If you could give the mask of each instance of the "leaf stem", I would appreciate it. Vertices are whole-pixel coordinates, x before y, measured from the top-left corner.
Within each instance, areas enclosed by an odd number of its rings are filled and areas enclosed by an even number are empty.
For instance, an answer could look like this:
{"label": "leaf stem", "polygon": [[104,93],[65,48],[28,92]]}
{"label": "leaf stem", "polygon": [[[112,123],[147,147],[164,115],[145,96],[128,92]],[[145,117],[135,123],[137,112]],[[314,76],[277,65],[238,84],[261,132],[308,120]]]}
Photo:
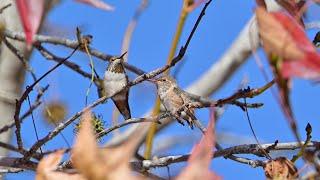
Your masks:
{"label": "leaf stem", "polygon": [[[175,53],[177,49],[178,44],[185,24],[186,19],[189,13],[188,8],[190,6],[195,2],[192,0],[184,0],[183,5],[178,22],[175,34],[171,44],[171,49],[170,47],[169,55],[167,60],[167,64],[171,64],[171,63],[174,58]],[[152,123],[148,132],[146,139],[146,148],[144,154],[145,159],[150,159],[151,157],[153,140],[156,133],[157,127],[157,123]],[[158,115],[160,111],[160,105],[161,105],[159,97],[158,96],[155,105],[153,109],[152,114],[154,116]],[[169,74],[170,73],[170,69],[169,69],[164,72],[165,74]]]}

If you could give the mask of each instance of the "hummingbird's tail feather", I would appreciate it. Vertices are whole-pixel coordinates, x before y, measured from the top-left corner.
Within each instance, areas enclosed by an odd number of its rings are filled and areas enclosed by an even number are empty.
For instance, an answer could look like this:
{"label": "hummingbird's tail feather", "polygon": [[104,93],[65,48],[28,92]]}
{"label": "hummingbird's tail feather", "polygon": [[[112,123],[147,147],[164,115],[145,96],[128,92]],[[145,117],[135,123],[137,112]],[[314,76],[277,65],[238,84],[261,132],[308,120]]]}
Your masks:
{"label": "hummingbird's tail feather", "polygon": [[118,109],[121,114],[122,114],[125,119],[126,120],[131,119],[131,115],[130,108],[128,102],[128,96],[129,90],[124,90],[120,92],[119,93],[112,97],[112,99],[114,102],[114,103]]}
{"label": "hummingbird's tail feather", "polygon": [[194,115],[194,110],[187,110],[185,111],[187,115],[186,118],[186,120],[189,125],[192,130],[194,126],[194,121],[197,120],[195,116]]}

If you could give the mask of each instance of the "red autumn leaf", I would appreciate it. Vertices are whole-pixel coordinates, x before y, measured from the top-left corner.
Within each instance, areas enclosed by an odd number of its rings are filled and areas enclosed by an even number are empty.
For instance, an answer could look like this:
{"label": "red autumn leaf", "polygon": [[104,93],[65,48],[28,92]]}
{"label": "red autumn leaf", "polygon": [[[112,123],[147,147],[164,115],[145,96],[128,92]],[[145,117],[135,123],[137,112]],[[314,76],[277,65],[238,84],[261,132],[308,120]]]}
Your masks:
{"label": "red autumn leaf", "polygon": [[25,32],[26,38],[26,43],[29,45],[33,44],[32,43],[33,37],[36,32],[37,32],[40,25],[44,7],[44,1],[42,0],[16,0],[17,7],[20,17],[23,28]]}
{"label": "red autumn leaf", "polygon": [[107,11],[111,11],[114,10],[114,7],[108,4],[103,2],[104,1],[98,0],[75,0],[82,3],[88,4],[94,7],[102,9]]}
{"label": "red autumn leaf", "polygon": [[319,77],[320,69],[320,56],[316,49],[310,40],[309,40],[301,26],[295,21],[292,17],[282,13],[274,13],[274,17],[279,20],[279,21],[287,30],[293,38],[299,49],[300,48],[304,54],[304,58],[301,59],[296,61],[284,61],[283,66],[282,73],[284,77],[298,76],[299,77],[310,78]]}
{"label": "red autumn leaf", "polygon": [[216,174],[209,170],[209,168],[212,158],[212,154],[214,147],[215,142],[214,133],[214,122],[215,124],[214,115],[214,110],[212,109],[210,113],[210,121],[207,130],[203,136],[200,141],[194,148],[192,151],[191,155],[188,160],[188,165],[177,178],[178,180],[189,179],[211,179],[209,180],[216,179],[221,179]]}
{"label": "red autumn leaf", "polygon": [[276,81],[279,89],[280,99],[280,104],[284,113],[287,117],[297,139],[298,135],[296,129],[295,121],[291,107],[290,98],[289,99],[290,88],[289,84],[292,77],[298,77],[310,79],[311,78],[320,78],[320,56],[312,43],[307,37],[302,26],[291,16],[289,14],[282,12],[268,12],[262,7],[257,7],[256,13],[260,36],[262,40],[264,49],[269,58]]}
{"label": "red autumn leaf", "polygon": [[262,39],[265,50],[269,56],[276,55],[281,62],[276,64],[279,64],[279,71],[283,78],[290,78],[294,76],[298,77],[307,78],[314,78],[320,76],[320,55],[318,54],[316,49],[309,39],[307,37],[301,25],[293,18],[289,15],[285,13],[281,12],[276,12],[268,13],[265,9],[261,8],[257,8],[256,12],[259,28],[259,32]]}

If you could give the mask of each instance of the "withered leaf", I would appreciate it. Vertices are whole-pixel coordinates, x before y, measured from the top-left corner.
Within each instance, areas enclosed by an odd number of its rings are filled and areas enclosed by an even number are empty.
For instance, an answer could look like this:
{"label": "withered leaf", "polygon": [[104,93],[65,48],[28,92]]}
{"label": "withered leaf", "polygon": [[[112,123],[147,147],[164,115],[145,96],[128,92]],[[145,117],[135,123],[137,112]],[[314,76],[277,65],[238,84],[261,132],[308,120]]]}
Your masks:
{"label": "withered leaf", "polygon": [[293,163],[291,161],[284,157],[279,157],[279,158],[272,160],[268,161],[268,162],[264,168],[265,174],[268,179],[294,179],[298,177],[297,169]]}
{"label": "withered leaf", "polygon": [[133,175],[133,174],[129,166],[129,161],[132,157],[136,149],[138,144],[143,137],[143,132],[138,132],[121,145],[117,147],[109,148],[99,148],[96,142],[95,135],[92,128],[91,121],[92,116],[88,112],[83,115],[82,120],[82,125],[79,131],[74,148],[72,152],[72,163],[77,170],[84,176],[89,179],[95,180],[106,179],[118,180],[129,179],[142,179],[137,175]]}
{"label": "withered leaf", "polygon": [[81,175],[77,174],[69,174],[61,172],[56,171],[57,168],[62,158],[64,152],[63,150],[59,150],[59,151],[52,153],[42,159],[39,163],[36,173],[36,180],[54,180],[58,179],[61,180],[86,180]]}

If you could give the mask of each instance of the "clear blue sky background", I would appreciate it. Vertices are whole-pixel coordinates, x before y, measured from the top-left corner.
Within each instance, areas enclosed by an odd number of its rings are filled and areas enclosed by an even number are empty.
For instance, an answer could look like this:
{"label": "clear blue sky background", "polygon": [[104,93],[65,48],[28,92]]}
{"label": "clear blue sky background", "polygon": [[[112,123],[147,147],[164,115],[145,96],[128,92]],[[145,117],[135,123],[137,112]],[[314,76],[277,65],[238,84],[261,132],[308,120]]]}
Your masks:
{"label": "clear blue sky background", "polygon": [[[255,5],[253,0],[248,1],[213,1],[195,34],[185,57],[183,67],[177,78],[180,86],[185,87],[192,83],[214,63],[218,60],[229,47],[247,21],[253,13]],[[93,47],[109,54],[119,55],[124,33],[129,22],[141,0],[121,1],[105,1],[117,7],[114,12],[107,12],[71,1],[64,1],[50,13],[47,22],[50,26],[50,31],[57,33],[63,33],[64,37],[75,39],[74,30],[79,25],[84,32],[93,35]],[[166,60],[182,4],[182,0],[151,1],[148,8],[143,14],[133,35],[129,56],[129,63],[148,71],[163,66]],[[41,82],[41,85],[50,84],[50,88],[45,97],[45,103],[55,100],[60,100],[68,106],[68,118],[84,107],[86,90],[90,83],[81,76],[64,67],[61,67]],[[269,91],[249,102],[262,102],[266,105],[259,109],[249,111],[255,131],[261,142],[273,142],[278,139],[281,143],[294,140],[287,123],[278,105]],[[304,138],[304,126],[310,122],[314,129],[313,139],[318,140],[320,136],[319,127],[320,114],[318,106],[320,99],[318,93],[320,89],[318,84],[313,84],[308,81],[295,79],[291,96],[293,108],[298,121],[299,131]],[[229,107],[219,121],[216,128],[218,134],[229,134],[246,139],[253,140],[244,112],[237,107]],[[211,97],[216,98],[221,98],[232,94],[237,88],[244,77],[248,78],[250,87],[262,86],[265,82],[253,58],[250,58],[222,88]],[[191,130],[175,123],[158,135],[155,141],[160,143],[164,138],[179,137],[187,137],[172,149],[157,154],[160,155],[174,155],[190,153],[192,147],[201,136],[198,130]],[[211,169],[226,179],[264,179],[262,168],[254,168],[228,160],[220,158],[213,160]],[[140,117],[151,108],[155,99],[155,87],[147,82],[132,88],[130,96],[130,104],[133,117]],[[32,55],[32,65],[39,76],[56,64],[46,60],[36,52]],[[24,122],[22,130],[25,145],[30,146],[36,140],[30,118]],[[106,123],[106,127],[110,127],[113,104],[110,100],[108,103],[100,106],[93,111],[102,115]],[[43,122],[41,111],[37,111],[34,115],[40,137],[45,136],[52,128]],[[188,18],[182,37],[180,45],[184,43],[198,15],[201,8],[197,8]],[[79,64],[89,72],[89,60],[85,54],[79,53],[70,59]],[[67,147],[61,136],[57,136],[42,149],[48,149]],[[9,174],[6,179],[32,179],[35,173],[27,172],[16,174]],[[56,46],[48,46],[50,50],[61,56],[66,56],[70,50]],[[319,20],[320,15],[315,15],[320,9],[313,5],[306,21]],[[209,115],[208,110],[197,110],[197,117],[206,125]],[[107,64],[98,60],[94,60],[97,71],[102,76]],[[73,128],[69,127],[63,133],[71,145],[74,138]],[[185,164],[170,165],[170,171],[172,176],[176,175]],[[89,101],[93,102],[97,97],[95,88],[91,88]],[[154,172],[167,177],[167,168],[158,168]],[[316,31],[310,30],[308,35],[312,38]],[[33,82],[28,74],[26,85]],[[265,64],[267,66],[263,53],[259,53]],[[291,158],[292,153],[281,153]],[[130,73],[131,80],[136,75]],[[111,133],[105,140],[112,138]],[[232,144],[225,143],[226,148]],[[25,102],[24,110],[28,109]],[[247,156],[253,158],[257,157]]]}

